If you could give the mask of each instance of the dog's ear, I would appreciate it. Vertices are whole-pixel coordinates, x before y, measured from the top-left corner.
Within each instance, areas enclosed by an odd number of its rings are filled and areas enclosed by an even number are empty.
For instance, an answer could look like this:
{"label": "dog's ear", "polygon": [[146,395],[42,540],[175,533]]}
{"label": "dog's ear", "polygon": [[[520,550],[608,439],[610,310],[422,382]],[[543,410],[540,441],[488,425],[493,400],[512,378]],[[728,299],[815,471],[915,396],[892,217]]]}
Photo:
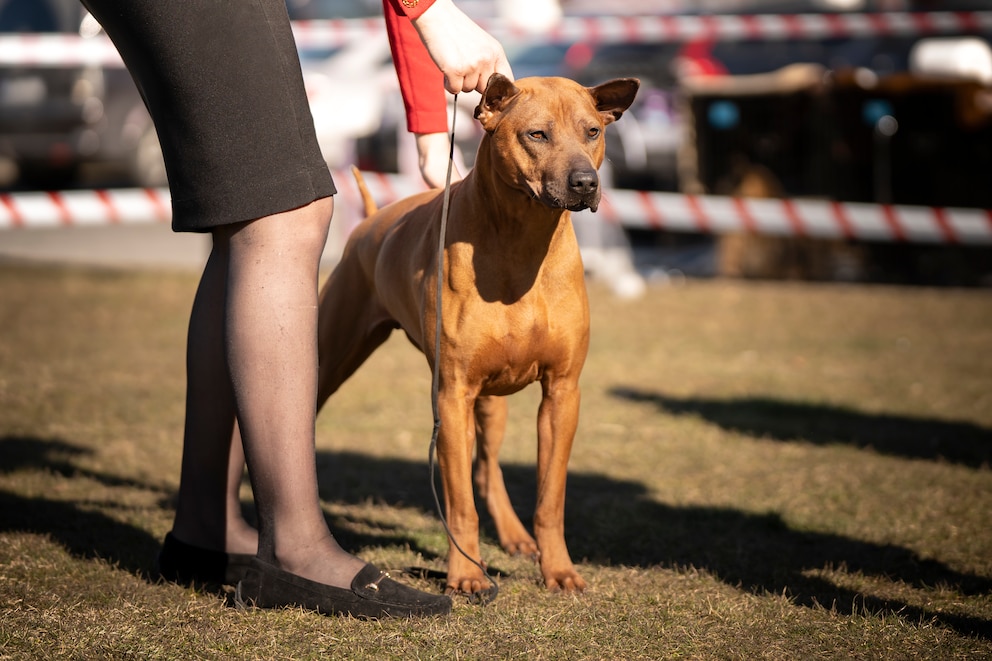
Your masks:
{"label": "dog's ear", "polygon": [[475,111],[474,116],[482,125],[488,132],[494,128],[496,119],[513,99],[521,92],[507,77],[497,73],[493,73],[487,82],[487,86],[480,102]]}
{"label": "dog's ear", "polygon": [[596,108],[604,119],[605,124],[609,124],[619,119],[623,113],[633,102],[640,85],[640,80],[633,78],[621,78],[612,80],[592,88],[587,88],[594,100]]}

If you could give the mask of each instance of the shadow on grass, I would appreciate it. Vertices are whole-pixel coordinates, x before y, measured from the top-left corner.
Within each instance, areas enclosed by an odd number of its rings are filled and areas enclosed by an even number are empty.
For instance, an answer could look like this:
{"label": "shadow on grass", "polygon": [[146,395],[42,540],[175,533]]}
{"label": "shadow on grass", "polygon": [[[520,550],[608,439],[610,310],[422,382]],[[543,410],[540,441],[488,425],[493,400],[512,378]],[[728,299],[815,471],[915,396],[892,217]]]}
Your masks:
{"label": "shadow on grass", "polygon": [[716,399],[671,397],[662,393],[623,387],[615,387],[609,392],[619,399],[652,404],[662,412],[675,415],[696,415],[728,430],[761,438],[812,443],[818,445],[845,444],[860,448],[870,448],[882,454],[915,459],[942,460],[975,468],[988,467],[992,462],[992,430],[971,423],[935,420],[889,415],[873,415],[835,406],[783,401],[765,398]]}
{"label": "shadow on grass", "polygon": [[[925,559],[905,547],[867,542],[838,535],[791,529],[776,513],[754,514],[726,508],[674,507],[651,500],[646,485],[593,473],[572,473],[569,478],[566,532],[572,556],[592,564],[675,568],[696,568],[740,589],[759,594],[788,594],[798,605],[834,607],[838,613],[885,613],[913,624],[934,621],[966,634],[992,639],[992,622],[978,617],[937,612],[894,600],[863,594],[834,583],[816,572],[834,569],[857,580],[857,576],[876,577],[917,590],[944,588],[966,595],[984,595],[992,591],[992,579],[960,572],[938,561]],[[142,578],[151,579],[152,565],[160,543],[144,529],[115,519],[100,511],[114,504],[36,496],[29,497],[0,490],[0,532],[31,532],[48,536],[78,558],[107,560]],[[319,453],[318,463],[322,499],[346,505],[360,505],[369,501],[434,512],[426,462],[377,458],[355,453]],[[160,487],[75,469],[72,460],[88,452],[61,440],[0,437],[0,473],[26,468],[60,473],[67,477],[84,476],[108,484],[158,491]],[[504,465],[503,470],[508,489],[523,520],[530,520],[535,502],[535,481],[533,465]],[[416,541],[400,527],[340,539],[346,547],[396,545],[416,547]],[[331,518],[336,533],[346,521]],[[495,538],[490,524],[483,532]]]}
{"label": "shadow on grass", "polygon": [[955,570],[940,561],[923,558],[910,549],[892,544],[880,544],[834,534],[793,529],[776,513],[751,513],[720,507],[673,507],[650,499],[644,485],[591,474],[570,475],[566,531],[583,531],[568,535],[573,556],[595,564],[701,569],[729,585],[757,594],[786,594],[798,605],[832,607],[841,615],[867,612],[891,614],[912,624],[936,621],[962,633],[992,639],[992,621],[966,615],[932,611],[894,599],[878,597],[845,587],[818,573],[824,570],[848,576],[857,584],[862,576],[917,590],[945,588],[963,595],[986,595],[992,592],[992,579]]}
{"label": "shadow on grass", "polygon": [[[992,622],[980,618],[931,611],[898,601],[861,594],[813,574],[817,571],[835,569],[847,574],[880,578],[921,590],[942,586],[968,596],[992,593],[992,579],[959,572],[938,561],[925,559],[906,548],[857,540],[837,535],[793,530],[776,514],[753,514],[725,508],[673,507],[651,500],[645,485],[590,473],[569,473],[566,535],[572,556],[592,564],[699,569],[708,572],[724,582],[755,594],[788,594],[798,605],[832,607],[842,614],[870,612],[895,615],[911,623],[936,621],[963,633],[992,639]],[[426,462],[376,458],[354,453],[319,453],[321,495],[325,500],[348,504],[376,502],[434,512]],[[535,468],[528,465],[503,465],[504,478],[517,511],[525,522],[530,520],[535,503]],[[484,533],[495,540],[495,532],[483,511]],[[347,539],[344,543],[383,543],[383,539]],[[389,543],[403,543],[401,533]]]}
{"label": "shadow on grass", "polygon": [[84,469],[77,466],[73,460],[93,454],[92,450],[73,445],[61,439],[42,439],[27,437],[9,436],[0,438],[0,473],[9,473],[18,470],[39,469],[65,477],[80,477],[94,480],[106,486],[115,487],[127,487],[162,493],[169,493],[169,489],[106,473]]}
{"label": "shadow on grass", "polygon": [[[160,543],[145,530],[117,520],[97,510],[113,507],[112,503],[98,503],[40,497],[29,497],[0,490],[0,532],[18,531],[45,535],[61,545],[73,556],[85,559],[103,559],[137,576],[151,580],[154,562]],[[42,439],[19,436],[0,438],[0,473],[10,473],[21,470],[38,470],[70,478],[90,479],[106,486],[131,488],[165,494],[166,490],[161,487],[105,473],[78,468],[73,461],[90,454],[90,450],[73,445],[61,439]]]}

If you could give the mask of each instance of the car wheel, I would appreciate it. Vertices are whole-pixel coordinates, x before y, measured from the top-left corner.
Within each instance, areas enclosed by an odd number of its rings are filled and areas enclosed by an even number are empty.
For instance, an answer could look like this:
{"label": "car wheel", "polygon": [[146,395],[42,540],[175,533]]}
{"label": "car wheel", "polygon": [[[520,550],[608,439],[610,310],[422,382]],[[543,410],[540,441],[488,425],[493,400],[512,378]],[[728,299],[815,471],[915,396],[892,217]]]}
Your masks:
{"label": "car wheel", "polygon": [[21,163],[19,169],[19,175],[18,182],[20,187],[28,189],[49,190],[59,190],[71,187],[77,181],[79,168],[77,163],[61,165],[54,165],[43,163]]}

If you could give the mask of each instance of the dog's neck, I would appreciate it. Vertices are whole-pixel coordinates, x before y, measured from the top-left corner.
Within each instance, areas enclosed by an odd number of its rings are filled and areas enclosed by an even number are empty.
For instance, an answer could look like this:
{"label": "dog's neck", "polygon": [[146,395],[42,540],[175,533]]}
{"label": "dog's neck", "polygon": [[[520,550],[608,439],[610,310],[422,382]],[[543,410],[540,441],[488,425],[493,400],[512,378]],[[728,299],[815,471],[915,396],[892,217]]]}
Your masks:
{"label": "dog's neck", "polygon": [[511,181],[502,176],[493,162],[494,145],[490,135],[485,133],[479,147],[474,167],[467,177],[466,185],[471,186],[475,189],[480,200],[485,200],[486,208],[479,210],[483,213],[492,214],[493,221],[501,223],[501,229],[512,230],[526,240],[534,240],[533,232],[550,237],[556,227],[563,221],[568,221],[571,213],[565,208],[550,207],[534,197],[530,190],[522,183]]}
{"label": "dog's neck", "polygon": [[569,251],[552,250],[553,246],[572,235],[570,212],[562,208],[550,208],[533,197],[525,190],[506,181],[495,172],[486,158],[478,158],[475,166],[453,190],[452,214],[448,221],[447,239],[449,260],[468,259],[474,266],[466,271],[478,274],[484,272],[489,276],[474,283],[484,300],[500,300],[508,304],[526,294],[532,287],[546,263],[549,254],[564,255]]}

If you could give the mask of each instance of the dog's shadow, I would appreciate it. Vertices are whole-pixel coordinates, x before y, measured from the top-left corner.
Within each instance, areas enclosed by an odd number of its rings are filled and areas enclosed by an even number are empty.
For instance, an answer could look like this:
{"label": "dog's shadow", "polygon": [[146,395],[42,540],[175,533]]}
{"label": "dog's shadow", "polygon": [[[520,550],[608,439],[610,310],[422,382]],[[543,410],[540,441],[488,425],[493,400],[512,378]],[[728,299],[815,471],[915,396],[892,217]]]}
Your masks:
{"label": "dog's shadow", "polygon": [[[992,638],[992,621],[932,611],[895,600],[858,593],[821,576],[834,568],[842,567],[844,572],[925,589],[941,584],[968,596],[992,592],[992,578],[958,572],[940,561],[925,559],[906,547],[868,542],[833,534],[793,530],[777,513],[756,514],[720,507],[675,507],[652,500],[645,485],[593,473],[569,472],[566,511],[566,536],[572,557],[592,564],[703,570],[729,585],[757,594],[787,594],[799,605],[834,607],[839,613],[866,612],[895,614],[909,622],[936,620],[965,634]],[[319,453],[322,498],[346,504],[358,504],[372,500],[390,505],[412,507],[431,513],[434,509],[426,463],[348,453]],[[504,478],[514,506],[523,521],[529,521],[536,502],[534,465],[503,465]],[[484,534],[495,541],[495,531],[484,511],[480,511]],[[375,540],[351,539],[358,544]],[[401,542],[402,534],[392,541]]]}
{"label": "dog's shadow", "polygon": [[[694,568],[754,594],[787,594],[799,605],[835,607],[839,613],[868,612],[890,614],[908,622],[937,621],[964,634],[992,639],[992,622],[978,618],[938,612],[894,600],[859,593],[829,581],[830,568],[842,567],[844,572],[884,580],[922,590],[939,584],[967,596],[992,592],[992,579],[958,571],[939,561],[925,559],[906,547],[868,542],[834,534],[793,530],[777,513],[757,514],[719,507],[677,507],[655,501],[644,484],[594,473],[574,472],[569,475],[566,534],[573,557],[587,564],[675,569]],[[0,490],[0,532],[30,532],[48,536],[77,558],[106,561],[150,582],[160,541],[143,528],[104,513],[113,503],[22,495]],[[336,504],[361,505],[371,501],[397,507],[411,507],[433,515],[435,508],[425,461],[372,457],[355,452],[317,453],[322,499]],[[162,509],[171,509],[174,494],[161,487],[75,467],[75,461],[87,451],[62,439],[0,438],[0,474],[32,469],[91,479],[103,484],[144,489],[159,496]],[[503,465],[506,486],[522,519],[529,522],[535,503],[534,465]],[[345,547],[396,545],[420,550],[427,557],[439,559],[436,552],[417,548],[417,541],[401,528],[364,527],[369,531],[340,538]],[[330,516],[328,521],[337,534],[349,522]],[[496,539],[489,518],[483,513],[484,535]]]}

